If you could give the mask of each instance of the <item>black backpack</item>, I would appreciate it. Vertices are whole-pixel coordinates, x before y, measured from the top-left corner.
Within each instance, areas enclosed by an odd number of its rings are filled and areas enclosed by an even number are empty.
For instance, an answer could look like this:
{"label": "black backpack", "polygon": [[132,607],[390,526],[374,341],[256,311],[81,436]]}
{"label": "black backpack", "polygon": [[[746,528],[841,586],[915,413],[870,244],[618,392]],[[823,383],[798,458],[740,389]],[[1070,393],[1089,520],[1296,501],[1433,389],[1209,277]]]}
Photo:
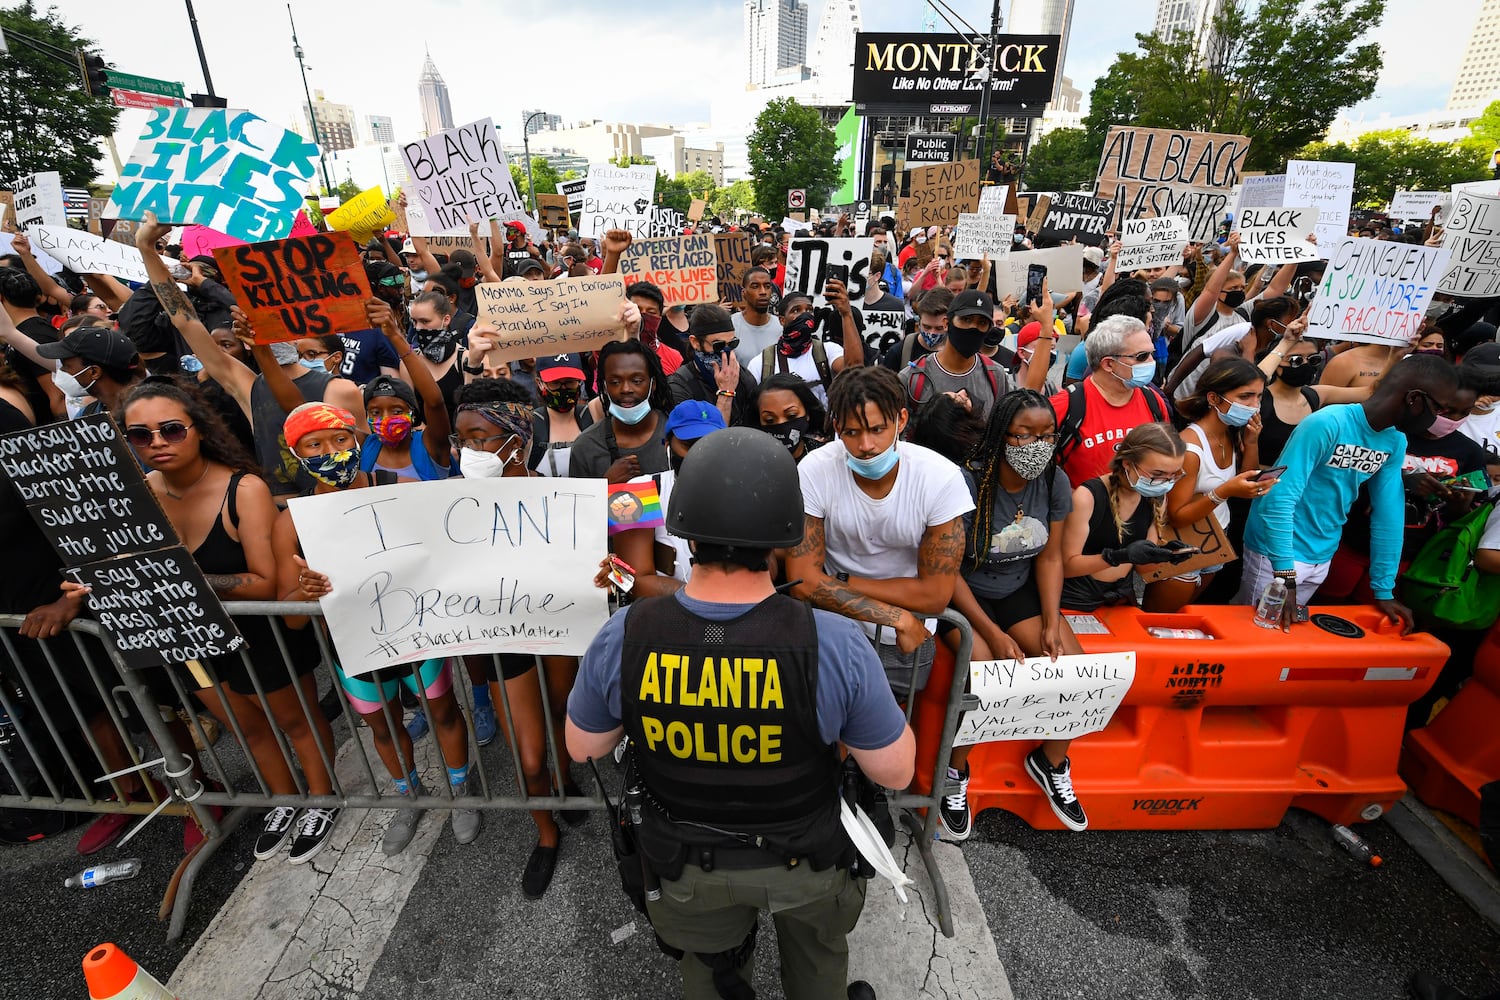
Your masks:
{"label": "black backpack", "polygon": [[[1086,416],[1086,401],[1085,382],[1081,381],[1066,386],[1067,401],[1067,412],[1057,431],[1056,455],[1059,464],[1063,464],[1079,442],[1081,426]],[[1146,386],[1142,391],[1154,422],[1170,422],[1166,402],[1155,386]]]}

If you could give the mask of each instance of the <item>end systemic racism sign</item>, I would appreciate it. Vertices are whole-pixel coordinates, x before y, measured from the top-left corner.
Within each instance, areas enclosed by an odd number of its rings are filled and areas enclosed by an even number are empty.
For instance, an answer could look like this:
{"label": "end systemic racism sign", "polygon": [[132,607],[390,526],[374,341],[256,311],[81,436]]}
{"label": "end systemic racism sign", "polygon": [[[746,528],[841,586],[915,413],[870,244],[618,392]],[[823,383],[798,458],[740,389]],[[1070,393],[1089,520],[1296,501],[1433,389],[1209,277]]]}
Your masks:
{"label": "end systemic racism sign", "polygon": [[[985,59],[983,49],[958,34],[900,33],[860,33],[856,34],[852,98],[857,105],[928,106],[935,102],[958,100],[977,102],[983,85],[973,79]],[[991,98],[997,105],[1043,104],[1051,100],[1058,68],[1060,35],[1002,35],[997,37],[992,61]]]}

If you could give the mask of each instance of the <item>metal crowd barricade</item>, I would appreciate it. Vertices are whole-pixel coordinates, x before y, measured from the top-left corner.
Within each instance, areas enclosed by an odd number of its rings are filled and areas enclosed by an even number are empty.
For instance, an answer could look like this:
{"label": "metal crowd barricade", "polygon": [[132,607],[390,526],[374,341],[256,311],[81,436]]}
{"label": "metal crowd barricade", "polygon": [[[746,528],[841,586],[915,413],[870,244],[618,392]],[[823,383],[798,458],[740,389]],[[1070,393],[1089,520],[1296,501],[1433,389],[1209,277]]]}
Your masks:
{"label": "metal crowd barricade", "polygon": [[[159,678],[128,666],[95,622],[78,618],[63,635],[41,642],[16,634],[25,616],[0,614],[0,645],[23,697],[18,699],[10,683],[0,684],[0,704],[46,788],[28,789],[12,751],[0,739],[0,766],[19,792],[0,795],[0,808],[141,814],[147,819],[161,813],[191,817],[204,832],[204,842],[184,859],[163,900],[161,915],[171,914],[167,939],[176,940],[184,930],[195,878],[233,830],[249,816],[278,806],[369,809],[453,809],[459,805],[446,779],[417,795],[397,794],[378,756],[373,766],[358,727],[362,725],[334,671],[335,654],[323,627],[316,627],[319,687],[330,687],[348,732],[326,746],[314,721],[327,697],[312,702],[299,684],[282,616],[319,618],[322,610],[315,604],[279,602],[229,602],[224,607],[234,618],[265,617],[271,625],[277,648],[243,648],[239,653],[254,683],[256,700],[270,724],[276,747],[296,786],[294,794],[274,794],[252,753],[231,699],[220,699],[230,733],[244,761],[226,760],[228,747],[211,739],[198,718],[208,710],[192,696],[193,676],[188,669],[159,668]],[[495,710],[503,720],[514,772],[507,778],[491,771],[467,721],[471,791],[460,807],[487,810],[604,810],[601,796],[528,795],[509,696],[502,678]],[[948,937],[954,934],[948,895],[932,851],[942,797],[950,792],[945,768],[958,722],[967,671],[955,670],[931,793],[900,792],[889,796],[913,835],[932,882],[941,929]],[[310,794],[289,738],[276,725],[267,695],[289,685],[296,693],[331,784],[331,794]],[[537,656],[537,675],[552,788],[563,790],[570,779],[562,771],[545,660]],[[67,713],[28,694],[44,689],[35,682],[36,657],[23,659],[16,644],[36,642],[54,685],[65,697]],[[128,801],[119,780],[127,773],[155,769],[164,780],[167,796],[146,780],[147,801]],[[124,717],[138,716],[160,757],[143,760]],[[86,718],[74,693],[77,685],[89,685],[104,702],[102,717]],[[938,616],[960,630],[959,663],[967,662],[973,635],[965,619],[950,611]],[[201,751],[185,754],[162,710],[183,719]],[[417,768],[401,749],[397,723],[387,701],[381,708],[404,774]],[[369,792],[346,789],[336,766],[345,743],[349,748],[347,771],[368,782]],[[453,657],[455,695],[472,713],[463,658]],[[56,649],[61,642],[73,647],[86,676],[67,676]],[[128,759],[128,767],[114,767],[100,743],[100,734],[115,745],[114,763]],[[424,684],[414,683],[419,706],[432,718]],[[220,683],[212,662],[198,664],[213,687]],[[115,798],[100,795],[100,783],[108,780]],[[914,696],[904,709],[910,722]],[[496,655],[495,676],[504,678]],[[418,679],[420,663],[408,665]],[[160,704],[170,691],[171,704]]]}

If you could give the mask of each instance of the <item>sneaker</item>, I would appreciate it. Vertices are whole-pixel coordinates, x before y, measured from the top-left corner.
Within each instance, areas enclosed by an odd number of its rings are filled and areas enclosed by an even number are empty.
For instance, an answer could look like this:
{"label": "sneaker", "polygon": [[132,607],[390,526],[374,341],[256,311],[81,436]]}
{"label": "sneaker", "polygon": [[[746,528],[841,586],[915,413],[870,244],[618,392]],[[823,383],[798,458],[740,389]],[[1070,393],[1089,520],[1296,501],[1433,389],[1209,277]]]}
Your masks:
{"label": "sneaker", "polygon": [[553,877],[559,847],[547,847],[538,843],[531,854],[523,872],[522,887],[524,895],[530,899],[539,899],[545,892]]}
{"label": "sneaker", "polygon": [[[384,854],[391,856],[401,853],[410,843],[416,833],[425,810],[401,808],[397,809],[382,839],[381,847]],[[419,780],[410,791],[409,795],[421,795],[423,790]]]}
{"label": "sneaker", "polygon": [[307,808],[295,824],[296,834],[293,840],[288,863],[297,864],[308,862],[318,855],[330,838],[340,813],[340,809]]}
{"label": "sneaker", "polygon": [[111,846],[122,837],[133,816],[123,813],[103,814],[91,823],[84,831],[77,846],[78,853],[82,855],[91,855]]}
{"label": "sneaker", "polygon": [[1054,768],[1047,759],[1039,747],[1025,757],[1025,770],[1046,794],[1052,810],[1067,827],[1076,832],[1087,830],[1088,822],[1085,812],[1078,801],[1073,789],[1070,760],[1066,758],[1060,766]]}
{"label": "sneaker", "polygon": [[859,980],[849,984],[846,992],[847,1000],[877,1000],[876,994],[872,986],[867,981]]}
{"label": "sneaker", "polygon": [[293,835],[294,826],[295,808],[282,806],[271,809],[265,816],[262,832],[255,841],[253,853],[256,860],[266,860],[276,855]]}
{"label": "sneaker", "polygon": [[497,720],[495,711],[492,705],[474,706],[472,719],[475,736],[478,746],[483,747],[490,745],[495,739],[497,731]]}
{"label": "sneaker", "polygon": [[[587,820],[589,816],[589,810],[583,809],[565,809],[559,809],[559,815],[569,826],[578,826]],[[563,794],[569,798],[585,798],[585,792],[574,782],[568,779],[563,786]]]}
{"label": "sneaker", "polygon": [[411,713],[406,723],[406,728],[410,738],[414,743],[419,741],[429,732],[429,725],[424,711],[419,708]]}
{"label": "sneaker", "polygon": [[970,771],[966,763],[961,773],[950,766],[947,770],[947,777],[950,784],[957,781],[957,790],[945,796],[939,812],[940,820],[946,839],[954,841],[965,841],[972,832],[971,814],[967,794],[970,778]]}
{"label": "sneaker", "polygon": [[[481,817],[478,809],[466,808],[453,808],[452,813],[452,825],[455,841],[459,844],[469,844],[478,837],[481,826]],[[469,784],[467,780],[461,784],[450,786],[455,799],[466,797],[469,793]]]}

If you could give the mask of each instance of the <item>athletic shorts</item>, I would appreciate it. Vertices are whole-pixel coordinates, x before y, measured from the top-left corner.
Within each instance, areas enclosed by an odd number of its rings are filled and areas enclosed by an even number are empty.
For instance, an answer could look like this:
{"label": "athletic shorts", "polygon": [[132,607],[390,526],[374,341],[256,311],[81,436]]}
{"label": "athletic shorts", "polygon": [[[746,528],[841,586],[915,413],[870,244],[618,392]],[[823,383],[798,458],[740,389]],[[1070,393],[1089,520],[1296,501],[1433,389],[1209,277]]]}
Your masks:
{"label": "athletic shorts", "polygon": [[[496,654],[469,654],[481,661],[487,680],[491,682],[506,681],[519,678],[534,670],[536,663],[535,658],[532,654],[500,653]],[[498,657],[499,669],[497,673],[495,662]]]}
{"label": "athletic shorts", "polygon": [[452,673],[447,660],[434,658],[422,662],[419,668],[410,663],[381,669],[369,674],[353,677],[347,676],[336,662],[335,667],[340,683],[347,695],[352,707],[358,714],[369,715],[381,713],[382,705],[397,697],[401,684],[415,695],[419,690],[412,670],[417,669],[428,700],[447,694],[452,686]]}
{"label": "athletic shorts", "polygon": [[1042,615],[1041,599],[1034,576],[1028,575],[1027,579],[1017,590],[1002,598],[986,597],[975,593],[974,597],[989,619],[1001,629],[1007,631],[1018,623]]}

